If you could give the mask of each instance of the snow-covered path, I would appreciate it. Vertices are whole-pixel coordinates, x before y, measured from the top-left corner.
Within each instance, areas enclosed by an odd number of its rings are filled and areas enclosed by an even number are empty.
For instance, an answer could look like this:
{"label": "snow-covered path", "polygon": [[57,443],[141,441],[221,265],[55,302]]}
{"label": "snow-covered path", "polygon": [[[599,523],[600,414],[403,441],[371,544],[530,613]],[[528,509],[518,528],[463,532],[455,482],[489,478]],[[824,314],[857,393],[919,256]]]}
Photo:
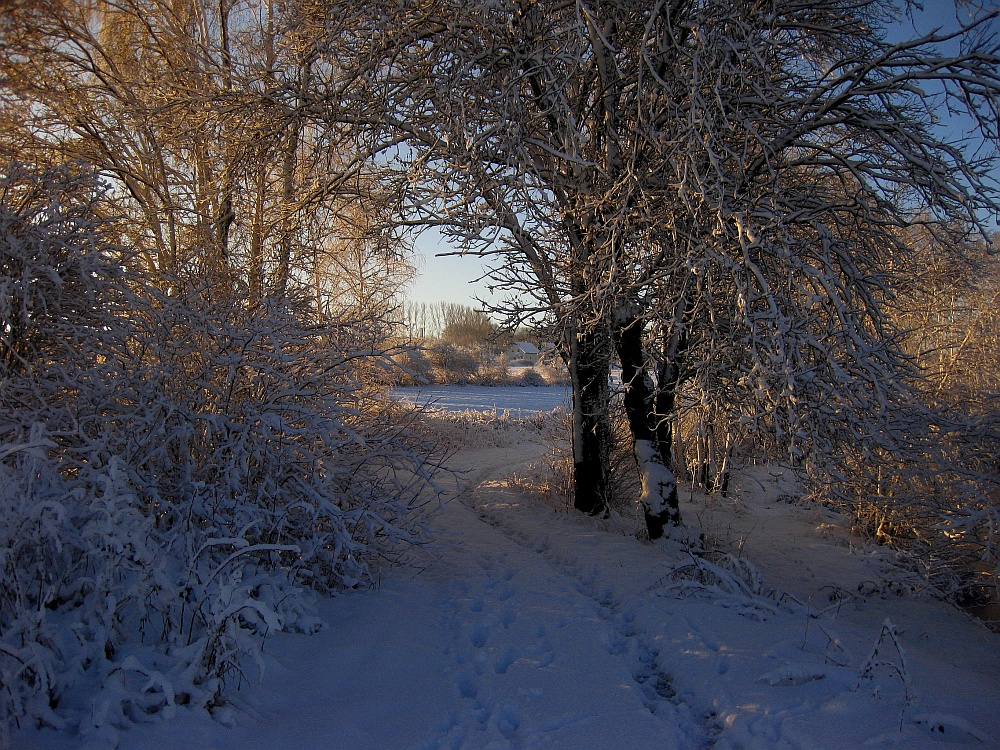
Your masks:
{"label": "snow-covered path", "polygon": [[[776,533],[756,532],[752,553],[765,563],[764,579],[808,602],[809,608],[746,580],[713,578],[711,570],[684,568],[697,563],[673,543],[644,544],[602,522],[556,511],[529,497],[505,477],[541,451],[536,443],[463,452],[457,458],[469,471],[466,491],[434,519],[439,531],[414,568],[387,570],[379,588],[319,603],[327,628],[315,635],[278,634],[268,640],[265,676],[236,693],[230,726],[190,712],[121,733],[122,750],[186,748],[369,750],[470,750],[503,748],[736,750],[878,748],[1000,747],[1000,658],[997,637],[939,603],[878,596],[812,601],[842,574],[850,587],[865,566],[858,556],[818,533],[808,512],[789,504],[775,505],[766,493],[746,493],[739,515],[725,518],[725,508],[690,504],[683,510],[739,536],[768,518]],[[33,731],[19,736],[17,750],[68,750],[81,745],[64,735]],[[881,625],[891,616],[903,655]],[[867,675],[862,667],[877,643],[879,653]]]}
{"label": "snow-covered path", "polygon": [[[435,520],[438,532],[422,568],[392,571],[377,590],[352,594],[321,603],[320,614],[329,627],[315,635],[277,634],[268,641],[264,682],[236,694],[233,726],[225,727],[205,717],[183,716],[171,722],[141,726],[122,734],[120,748],[285,748],[337,750],[386,750],[394,748],[608,748],[663,749],[695,747],[704,744],[682,736],[672,713],[657,711],[661,698],[641,684],[622,647],[622,637],[605,608],[584,592],[581,582],[552,566],[539,554],[483,520],[469,505],[475,502],[470,495],[451,502]],[[524,447],[478,452],[465,483],[472,487],[538,453],[537,444]],[[51,747],[66,747],[67,738],[47,736]]]}

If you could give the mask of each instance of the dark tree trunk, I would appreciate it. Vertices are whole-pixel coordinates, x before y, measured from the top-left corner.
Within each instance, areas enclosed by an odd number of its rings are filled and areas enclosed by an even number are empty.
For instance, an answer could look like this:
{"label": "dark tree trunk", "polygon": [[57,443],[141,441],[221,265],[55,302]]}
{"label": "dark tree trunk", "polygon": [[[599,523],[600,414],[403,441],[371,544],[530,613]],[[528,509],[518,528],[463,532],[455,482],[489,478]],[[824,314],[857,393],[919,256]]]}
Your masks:
{"label": "dark tree trunk", "polygon": [[672,454],[673,446],[673,420],[662,418],[675,413],[678,390],[681,384],[681,362],[687,348],[688,338],[683,317],[674,330],[668,334],[663,342],[660,365],[657,373],[658,387],[655,398],[655,412],[662,417],[657,424],[656,432],[661,455],[668,464],[673,466]]}
{"label": "dark tree trunk", "polygon": [[682,367],[690,341],[691,316],[693,311],[690,298],[683,298],[675,308],[673,325],[664,329],[657,375],[657,389],[655,397],[655,411],[659,418],[656,428],[657,441],[662,459],[675,471],[678,465],[673,454],[674,444],[674,418],[676,414],[678,394],[683,381]]}
{"label": "dark tree trunk", "polygon": [[578,335],[571,344],[570,366],[573,390],[574,508],[592,515],[604,513],[608,508],[610,448],[612,436],[608,411],[610,396],[609,380],[610,372],[610,347],[606,331],[599,329]]}
{"label": "dark tree trunk", "polygon": [[675,526],[681,524],[676,482],[670,467],[669,436],[664,453],[664,442],[661,433],[669,434],[669,430],[661,430],[662,419],[657,410],[656,396],[646,368],[643,347],[643,325],[641,319],[631,317],[617,322],[614,334],[615,344],[622,367],[622,381],[625,389],[623,403],[633,440],[634,455],[639,469],[642,485],[641,502],[650,539],[661,538],[667,525]]}

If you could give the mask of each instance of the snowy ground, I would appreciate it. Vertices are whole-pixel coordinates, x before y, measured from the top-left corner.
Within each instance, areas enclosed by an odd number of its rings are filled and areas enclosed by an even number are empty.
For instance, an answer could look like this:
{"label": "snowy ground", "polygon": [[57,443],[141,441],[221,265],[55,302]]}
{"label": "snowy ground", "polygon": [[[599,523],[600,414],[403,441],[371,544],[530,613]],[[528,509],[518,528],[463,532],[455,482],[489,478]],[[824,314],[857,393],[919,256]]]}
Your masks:
{"label": "snowy ground", "polygon": [[[685,492],[683,512],[717,543],[760,566],[762,581],[701,563],[670,542],[643,543],[617,530],[623,524],[580,517],[544,506],[506,478],[539,455],[539,444],[461,452],[455,459],[468,470],[466,493],[452,500],[437,518],[439,534],[412,569],[386,570],[378,587],[320,603],[327,628],[314,636],[278,634],[268,641],[265,676],[237,693],[229,726],[183,710],[167,723],[145,725],[121,734],[122,750],[181,748],[372,750],[556,748],[565,750],[891,748],[1000,748],[1000,654],[998,637],[965,615],[935,601],[882,594],[878,558],[849,548],[836,518],[789,502],[794,487],[778,469],[757,469],[739,482],[728,500],[712,500]],[[80,743],[56,733],[30,732],[15,736],[16,750],[70,750]]]}
{"label": "snowy ground", "polygon": [[440,409],[457,411],[470,410],[483,412],[508,411],[512,417],[521,417],[533,412],[549,412],[559,407],[568,408],[570,401],[570,390],[564,386],[502,386],[498,387],[476,386],[451,386],[398,387],[392,390],[392,396],[408,403]]}

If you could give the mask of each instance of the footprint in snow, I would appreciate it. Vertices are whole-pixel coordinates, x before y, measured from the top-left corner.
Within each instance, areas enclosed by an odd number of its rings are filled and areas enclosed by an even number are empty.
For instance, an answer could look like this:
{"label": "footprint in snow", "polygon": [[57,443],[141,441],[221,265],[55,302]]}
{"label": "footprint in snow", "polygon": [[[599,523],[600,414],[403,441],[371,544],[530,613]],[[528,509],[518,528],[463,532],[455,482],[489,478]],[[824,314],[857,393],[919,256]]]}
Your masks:
{"label": "footprint in snow", "polygon": [[504,704],[497,710],[496,717],[496,726],[501,735],[508,741],[512,741],[516,733],[520,726],[520,715],[517,706],[513,704]]}
{"label": "footprint in snow", "polygon": [[498,674],[506,674],[511,665],[518,660],[519,656],[518,652],[514,649],[510,647],[505,647],[499,655],[495,663],[494,671]]}
{"label": "footprint in snow", "polygon": [[620,633],[614,629],[609,629],[604,635],[601,640],[609,655],[620,655],[626,653],[628,646],[628,640]]}
{"label": "footprint in snow", "polygon": [[489,630],[485,623],[477,623],[472,626],[469,636],[471,644],[477,648],[483,648],[487,643],[489,636]]}
{"label": "footprint in snow", "polygon": [[758,678],[758,682],[773,686],[798,686],[827,678],[826,670],[799,664],[789,664],[767,673]]}
{"label": "footprint in snow", "polygon": [[461,697],[467,699],[475,699],[478,693],[478,685],[474,674],[470,672],[464,672],[457,677],[455,682]]}
{"label": "footprint in snow", "polygon": [[928,732],[935,739],[947,742],[969,743],[974,741],[986,745],[990,744],[990,738],[982,731],[964,719],[950,714],[936,713],[928,713],[913,717],[914,724]]}

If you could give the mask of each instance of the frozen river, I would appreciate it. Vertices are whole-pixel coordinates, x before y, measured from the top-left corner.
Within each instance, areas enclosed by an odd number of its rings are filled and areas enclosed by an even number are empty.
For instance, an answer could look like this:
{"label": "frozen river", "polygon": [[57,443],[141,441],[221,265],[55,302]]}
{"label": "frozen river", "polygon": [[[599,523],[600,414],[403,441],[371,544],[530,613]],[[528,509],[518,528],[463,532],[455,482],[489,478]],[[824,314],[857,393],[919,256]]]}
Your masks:
{"label": "frozen river", "polygon": [[453,411],[471,410],[484,412],[507,411],[513,416],[520,416],[533,412],[549,412],[559,407],[570,408],[570,389],[565,386],[506,386],[496,387],[451,385],[443,386],[402,387],[391,389],[392,396],[402,401],[422,406]]}

